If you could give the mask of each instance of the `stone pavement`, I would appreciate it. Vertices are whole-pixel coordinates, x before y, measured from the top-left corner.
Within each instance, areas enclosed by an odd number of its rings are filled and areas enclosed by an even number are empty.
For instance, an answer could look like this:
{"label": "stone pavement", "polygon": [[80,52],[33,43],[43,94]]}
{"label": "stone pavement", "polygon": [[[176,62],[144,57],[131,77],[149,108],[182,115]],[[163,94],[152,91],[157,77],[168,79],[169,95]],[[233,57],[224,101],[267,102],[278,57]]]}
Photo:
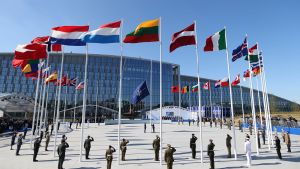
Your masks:
{"label": "stone pavement", "polygon": [[[224,125],[223,129],[217,128],[210,128],[207,122],[203,129],[204,164],[200,162],[199,128],[195,125],[190,126],[186,123],[183,125],[177,125],[177,123],[163,125],[163,147],[165,148],[168,143],[177,149],[174,156],[175,161],[173,169],[209,168],[209,160],[206,151],[208,142],[211,137],[214,141],[215,145],[215,163],[216,168],[245,168],[246,160],[244,153],[244,143],[245,133],[236,130],[237,140],[237,147],[238,159],[231,158],[231,159],[226,158],[227,154],[225,143],[226,134],[232,135],[232,131],[228,130]],[[117,148],[117,125],[103,126],[105,125],[90,124],[89,128],[85,129],[85,137],[90,134],[95,140],[92,144],[90,155],[91,160],[85,160],[83,156],[83,162],[79,162],[80,136],[80,129],[76,129],[69,133],[66,133],[70,147],[66,153],[66,160],[64,164],[64,168],[69,169],[91,169],[106,168],[105,151],[109,144]],[[160,166],[159,162],[154,162],[154,152],[152,149],[152,142],[159,130],[159,125],[156,125],[156,133],[150,133],[150,124],[147,125],[147,133],[143,133],[143,124],[127,124],[122,126],[121,138],[125,138],[130,141],[127,152],[126,161],[121,161],[121,165],[117,165],[117,153],[114,153],[114,159],[112,169],[153,169],[166,168],[166,165]],[[29,142],[24,143],[21,149],[20,156],[15,156],[15,150],[10,150],[9,146],[10,138],[0,140],[0,169],[53,169],[57,168],[57,161],[58,157],[53,156],[53,145],[54,138],[52,137],[48,149],[52,151],[44,152],[44,139],[37,158],[39,162],[32,162],[33,152],[30,148]],[[297,169],[300,165],[300,136],[291,135],[292,145],[292,153],[287,153],[286,145],[282,142],[282,152],[283,160],[278,160],[276,152],[273,147],[270,152],[267,145],[262,145],[262,149],[260,149],[260,155],[256,157],[255,140],[251,135],[253,155],[252,168],[263,168],[282,169],[280,168]],[[192,132],[198,137],[197,146],[197,159],[191,159],[191,151],[189,147],[189,140]],[[59,133],[59,142],[62,133]],[[31,138],[28,135],[27,139]]]}

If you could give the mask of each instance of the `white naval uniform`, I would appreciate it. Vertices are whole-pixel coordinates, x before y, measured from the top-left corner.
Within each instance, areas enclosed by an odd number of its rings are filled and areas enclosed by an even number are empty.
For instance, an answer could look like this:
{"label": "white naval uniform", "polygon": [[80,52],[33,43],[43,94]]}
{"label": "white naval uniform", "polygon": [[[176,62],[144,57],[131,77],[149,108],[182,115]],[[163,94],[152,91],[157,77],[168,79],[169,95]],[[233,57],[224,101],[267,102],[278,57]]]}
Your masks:
{"label": "white naval uniform", "polygon": [[246,154],[247,162],[247,166],[251,166],[251,159],[252,161],[251,154],[251,144],[250,140],[247,140],[244,145],[245,152]]}

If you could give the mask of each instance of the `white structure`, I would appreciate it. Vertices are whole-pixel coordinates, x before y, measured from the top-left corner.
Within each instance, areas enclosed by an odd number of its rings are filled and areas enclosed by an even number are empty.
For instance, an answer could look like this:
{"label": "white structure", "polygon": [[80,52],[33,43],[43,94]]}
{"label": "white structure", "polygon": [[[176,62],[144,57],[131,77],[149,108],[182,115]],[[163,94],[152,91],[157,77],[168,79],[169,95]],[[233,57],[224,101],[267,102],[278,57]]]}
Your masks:
{"label": "white structure", "polygon": [[[188,119],[192,119],[197,120],[198,116],[198,114],[197,110],[193,111],[195,110],[190,111],[189,109],[181,108],[183,107],[173,106],[166,106],[162,108],[162,116],[173,117],[174,117],[178,116],[183,118],[184,120]],[[160,109],[158,108],[156,109],[151,110],[151,114],[150,111],[148,111],[146,112],[146,116],[149,118],[147,119],[158,120],[160,119]]]}

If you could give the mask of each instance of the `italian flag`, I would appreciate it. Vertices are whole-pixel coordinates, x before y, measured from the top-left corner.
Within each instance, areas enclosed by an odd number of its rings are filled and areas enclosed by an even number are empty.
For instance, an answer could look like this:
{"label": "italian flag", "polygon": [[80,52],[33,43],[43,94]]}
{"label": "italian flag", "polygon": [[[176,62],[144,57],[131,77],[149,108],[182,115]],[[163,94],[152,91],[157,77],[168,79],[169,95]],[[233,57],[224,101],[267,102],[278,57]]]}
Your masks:
{"label": "italian flag", "polygon": [[192,92],[198,92],[199,88],[198,89],[198,85],[194,85],[193,87],[192,85]]}
{"label": "italian flag", "polygon": [[206,39],[206,44],[204,48],[205,53],[206,52],[211,51],[217,51],[226,49],[226,38],[225,33],[226,35],[225,29],[224,29],[220,31],[211,36]]}

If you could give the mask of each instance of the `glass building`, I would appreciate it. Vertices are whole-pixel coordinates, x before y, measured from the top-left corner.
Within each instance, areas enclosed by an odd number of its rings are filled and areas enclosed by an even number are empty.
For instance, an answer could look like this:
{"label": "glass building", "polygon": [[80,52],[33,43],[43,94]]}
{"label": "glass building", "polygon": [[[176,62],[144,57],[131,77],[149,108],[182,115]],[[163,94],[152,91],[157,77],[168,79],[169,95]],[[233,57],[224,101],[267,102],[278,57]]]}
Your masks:
{"label": "glass building", "polygon": [[[118,111],[118,102],[120,63],[120,57],[111,55],[89,54],[89,59],[87,76],[87,111],[88,115],[92,116],[96,113],[95,105],[101,106],[97,110],[98,114],[107,114]],[[159,91],[159,71],[159,61],[130,57],[123,57],[122,113],[125,115],[133,110],[140,112],[149,110],[150,106],[150,96],[146,97],[142,102],[136,105],[131,105],[130,102],[133,92],[139,84],[146,80],[149,91],[152,93],[152,105],[153,109],[159,107],[160,96]],[[31,98],[35,98],[35,89],[37,81],[30,79],[23,76],[20,68],[12,68],[12,61],[15,53],[0,53],[0,93],[11,93],[24,95]],[[181,87],[187,85],[192,86],[197,84],[197,78],[190,76],[180,75],[180,65],[163,62],[163,106],[175,105],[179,105],[179,93],[171,93],[171,87],[179,85],[179,79]],[[67,76],[71,79],[77,77],[77,84],[83,81],[84,77],[85,54],[65,53],[63,69],[63,75]],[[75,86],[63,86],[61,92],[61,109],[65,109],[74,108],[76,99],[76,105],[82,105],[83,90],[75,90]],[[295,103],[273,95],[269,95],[271,109],[282,111],[291,111]],[[197,93],[190,92],[185,94],[181,94],[181,107],[192,107],[198,105],[198,100]],[[212,98],[212,105],[221,105],[221,88],[215,89],[214,87],[215,80],[201,78],[201,88],[204,82],[210,81],[212,88],[211,94]],[[47,106],[50,114],[54,112],[57,85],[56,87],[53,83],[48,86],[48,102]],[[61,54],[51,53],[49,57],[50,72],[56,71],[60,71],[61,63]],[[235,112],[241,112],[241,103],[240,86],[233,87],[233,100]],[[250,89],[242,86],[244,106],[246,110],[250,109]],[[230,107],[229,88],[222,88],[222,96],[224,109]],[[201,89],[201,96],[202,105],[209,107],[210,103],[209,91]],[[255,89],[254,94],[256,107],[258,107],[258,101],[257,92]],[[67,111],[67,116],[72,116],[73,110]],[[77,108],[77,115],[81,113],[81,108]],[[262,95],[260,92],[261,102],[262,104]]]}

